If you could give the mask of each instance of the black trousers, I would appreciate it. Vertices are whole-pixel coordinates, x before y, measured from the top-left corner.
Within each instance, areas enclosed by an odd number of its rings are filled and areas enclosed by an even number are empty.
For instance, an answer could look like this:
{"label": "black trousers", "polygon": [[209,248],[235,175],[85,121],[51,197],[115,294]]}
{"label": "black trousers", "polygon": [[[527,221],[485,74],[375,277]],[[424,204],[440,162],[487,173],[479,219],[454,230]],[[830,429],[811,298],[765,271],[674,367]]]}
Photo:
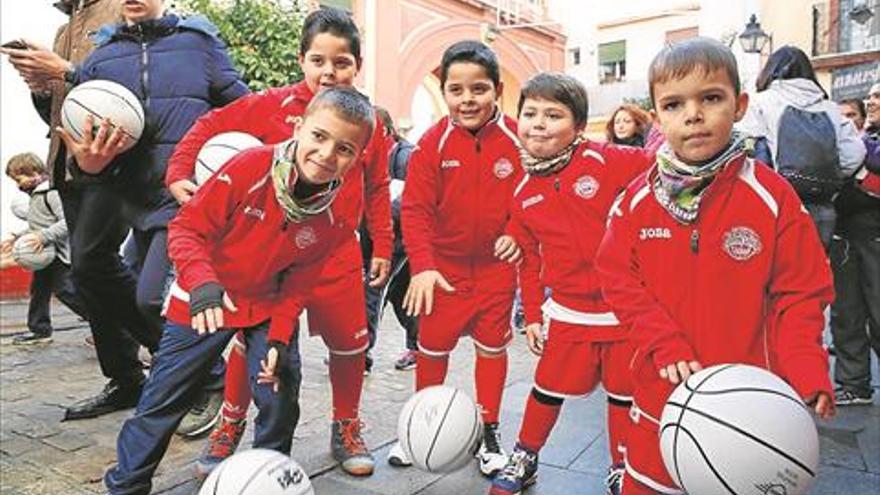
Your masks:
{"label": "black trousers", "polygon": [[89,319],[85,304],[76,291],[71,276],[70,267],[56,257],[49,266],[41,270],[35,271],[30,286],[30,295],[27,324],[30,331],[35,334],[43,336],[50,336],[53,331],[50,314],[51,295],[53,295],[75,313],[84,319]]}
{"label": "black trousers", "polygon": [[[90,324],[102,373],[108,378],[123,382],[141,381],[143,377],[142,367],[137,355],[139,344],[152,351],[157,350],[162,327],[157,325],[157,320],[146,317],[139,307],[137,298],[138,286],[137,278],[130,268],[123,264],[119,251],[129,229],[129,225],[122,216],[123,206],[122,198],[107,184],[94,183],[82,185],[67,185],[60,190],[69,232],[71,252],[71,270],[74,284],[84,303],[90,317]],[[167,274],[168,264],[166,255],[165,270]]]}
{"label": "black trousers", "polygon": [[831,331],[836,353],[834,369],[834,379],[837,384],[861,394],[868,394],[871,390],[870,350],[880,359],[880,238],[846,238],[835,236],[831,245],[830,255],[833,272],[836,297],[831,307]]}

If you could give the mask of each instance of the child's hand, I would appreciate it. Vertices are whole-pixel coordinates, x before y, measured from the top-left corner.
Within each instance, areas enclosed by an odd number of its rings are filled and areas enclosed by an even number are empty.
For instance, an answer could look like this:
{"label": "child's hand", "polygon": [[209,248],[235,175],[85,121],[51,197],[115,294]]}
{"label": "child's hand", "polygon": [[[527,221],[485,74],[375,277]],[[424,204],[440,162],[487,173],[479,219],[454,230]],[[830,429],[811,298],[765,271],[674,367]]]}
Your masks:
{"label": "child's hand", "polygon": [[55,130],[64,142],[68,150],[73,154],[80,169],[89,174],[97,174],[104,170],[115,157],[124,150],[129,138],[121,127],[113,126],[109,119],[103,119],[100,124],[97,133],[93,136],[91,131],[94,127],[94,120],[91,114],[86,116],[82,141],[78,141],[62,127],[56,127]]}
{"label": "child's hand", "polygon": [[434,288],[435,284],[445,291],[450,293],[456,290],[450,285],[439,271],[435,270],[426,270],[412,277],[403,302],[403,306],[409,316],[419,316],[424,306],[424,314],[431,315],[433,308]]}
{"label": "child's hand", "polygon": [[213,333],[224,327],[224,321],[223,312],[224,308],[231,312],[236,312],[237,308],[222,286],[216,283],[207,283],[192,290],[190,296],[191,327],[201,335],[206,332]]}
{"label": "child's hand", "polygon": [[368,283],[370,287],[381,287],[387,282],[389,274],[390,274],[391,262],[385,258],[373,257],[370,264],[370,271],[369,275],[370,279]]}
{"label": "child's hand", "polygon": [[184,179],[175,182],[168,186],[169,191],[171,194],[180,205],[187,203],[192,198],[198,187],[197,185],[189,180]]}
{"label": "child's hand", "polygon": [[257,376],[257,384],[272,384],[272,390],[277,393],[279,388],[280,380],[277,373],[280,368],[279,362],[282,362],[287,351],[287,346],[279,341],[271,340],[268,344],[267,354],[265,359],[261,361],[261,370]]}
{"label": "child's hand", "polygon": [[10,235],[6,235],[0,243],[0,253],[5,254],[11,254],[14,245],[15,237]]}
{"label": "child's hand", "polygon": [[525,332],[527,339],[528,349],[534,354],[538,356],[542,356],[544,345],[544,339],[542,329],[542,324],[538,323],[527,324],[525,328]]}
{"label": "child's hand", "polygon": [[494,248],[494,256],[500,260],[510,263],[517,263],[521,258],[521,250],[513,237],[509,235],[502,235],[496,240]]}
{"label": "child's hand", "polygon": [[818,416],[824,420],[830,420],[836,413],[836,406],[833,398],[827,392],[818,392],[805,400],[806,404],[813,407],[816,414]]}
{"label": "child's hand", "polygon": [[39,253],[43,251],[44,245],[41,237],[35,233],[27,233],[22,236],[22,242],[24,246],[31,249],[35,253]]}
{"label": "child's hand", "polygon": [[703,369],[700,363],[696,361],[692,361],[688,362],[684,361],[680,361],[674,364],[671,364],[659,370],[659,376],[665,380],[669,380],[672,384],[676,385],[687,380],[691,375]]}

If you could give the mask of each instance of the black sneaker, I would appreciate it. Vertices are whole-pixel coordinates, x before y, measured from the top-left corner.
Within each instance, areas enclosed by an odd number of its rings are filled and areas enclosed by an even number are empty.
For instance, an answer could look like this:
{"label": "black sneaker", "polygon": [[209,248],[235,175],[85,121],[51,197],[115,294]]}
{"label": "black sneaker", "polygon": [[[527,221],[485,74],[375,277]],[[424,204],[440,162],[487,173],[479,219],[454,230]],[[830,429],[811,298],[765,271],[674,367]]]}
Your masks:
{"label": "black sneaker", "polygon": [[418,354],[416,350],[407,350],[395,361],[394,368],[401,371],[408,370],[415,368],[417,364],[417,356]]}
{"label": "black sneaker", "polygon": [[217,390],[202,390],[198,399],[181,421],[176,430],[176,434],[185,438],[194,439],[208,433],[214,426],[217,422],[221,414],[221,410],[224,400],[223,389]]}
{"label": "black sneaker", "polygon": [[115,380],[111,380],[100,393],[95,396],[81,400],[66,408],[64,420],[73,420],[91,418],[136,406],[140,397],[144,381],[134,384],[123,384]]}
{"label": "black sneaker", "polygon": [[537,478],[538,460],[538,454],[525,449],[517,445],[501,471],[494,477],[489,491],[489,495],[518,495],[527,487],[535,482]]}
{"label": "black sneaker", "polygon": [[22,335],[15,336],[12,341],[12,345],[22,345],[20,346],[51,343],[53,339],[51,335],[43,335],[30,332],[29,333]]}
{"label": "black sneaker", "polygon": [[873,390],[863,394],[848,388],[840,388],[835,391],[835,402],[837,406],[868,405],[873,405]]}
{"label": "black sneaker", "polygon": [[508,461],[508,456],[501,446],[501,442],[499,428],[499,423],[484,423],[482,443],[476,456],[479,460],[479,465],[481,473],[485,476],[489,477],[494,476],[505,467]]}
{"label": "black sneaker", "polygon": [[609,467],[605,480],[606,488],[606,495],[621,495],[623,479],[625,472],[625,467],[623,463],[617,463]]}

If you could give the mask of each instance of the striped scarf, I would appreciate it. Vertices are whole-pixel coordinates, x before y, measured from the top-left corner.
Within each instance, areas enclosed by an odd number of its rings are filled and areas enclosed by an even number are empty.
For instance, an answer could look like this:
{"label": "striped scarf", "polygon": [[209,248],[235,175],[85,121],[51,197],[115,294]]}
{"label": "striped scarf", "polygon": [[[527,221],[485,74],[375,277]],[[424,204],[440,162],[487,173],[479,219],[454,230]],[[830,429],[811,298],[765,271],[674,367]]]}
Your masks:
{"label": "striped scarf", "polygon": [[300,223],[307,220],[311,217],[319,214],[329,208],[336,196],[343,181],[339,179],[327,183],[325,189],[306,198],[297,198],[294,194],[293,187],[296,183],[298,176],[294,162],[297,142],[292,139],[275,146],[271,173],[277,201],[284,211],[287,220],[294,223]]}
{"label": "striped scarf", "polygon": [[678,222],[686,225],[694,222],[698,215],[699,207],[705,192],[720,170],[735,157],[744,152],[744,137],[734,132],[726,149],[715,158],[706,163],[695,166],[686,164],[677,158],[667,142],[657,151],[655,168],[648,178],[656,199]]}
{"label": "striped scarf", "polygon": [[547,176],[555,173],[565,168],[570,161],[574,151],[582,142],[582,138],[578,135],[571,144],[563,149],[554,156],[546,158],[540,158],[532,156],[525,148],[520,146],[519,150],[522,166],[528,174],[536,176]]}

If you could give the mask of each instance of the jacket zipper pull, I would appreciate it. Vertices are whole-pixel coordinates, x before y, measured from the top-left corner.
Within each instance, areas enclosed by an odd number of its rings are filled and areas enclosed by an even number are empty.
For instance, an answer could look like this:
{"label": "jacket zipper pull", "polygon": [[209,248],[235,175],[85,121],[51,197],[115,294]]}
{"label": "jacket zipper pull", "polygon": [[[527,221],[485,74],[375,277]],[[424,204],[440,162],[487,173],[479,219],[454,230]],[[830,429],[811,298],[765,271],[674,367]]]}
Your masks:
{"label": "jacket zipper pull", "polygon": [[481,144],[478,138],[475,143],[476,145],[476,150],[479,154],[481,151]]}
{"label": "jacket zipper pull", "polygon": [[690,246],[693,253],[699,253],[699,231],[695,229],[691,232],[690,241]]}
{"label": "jacket zipper pull", "polygon": [[560,190],[560,182],[558,177],[556,177],[554,183],[554,187],[557,192],[561,191]]}

